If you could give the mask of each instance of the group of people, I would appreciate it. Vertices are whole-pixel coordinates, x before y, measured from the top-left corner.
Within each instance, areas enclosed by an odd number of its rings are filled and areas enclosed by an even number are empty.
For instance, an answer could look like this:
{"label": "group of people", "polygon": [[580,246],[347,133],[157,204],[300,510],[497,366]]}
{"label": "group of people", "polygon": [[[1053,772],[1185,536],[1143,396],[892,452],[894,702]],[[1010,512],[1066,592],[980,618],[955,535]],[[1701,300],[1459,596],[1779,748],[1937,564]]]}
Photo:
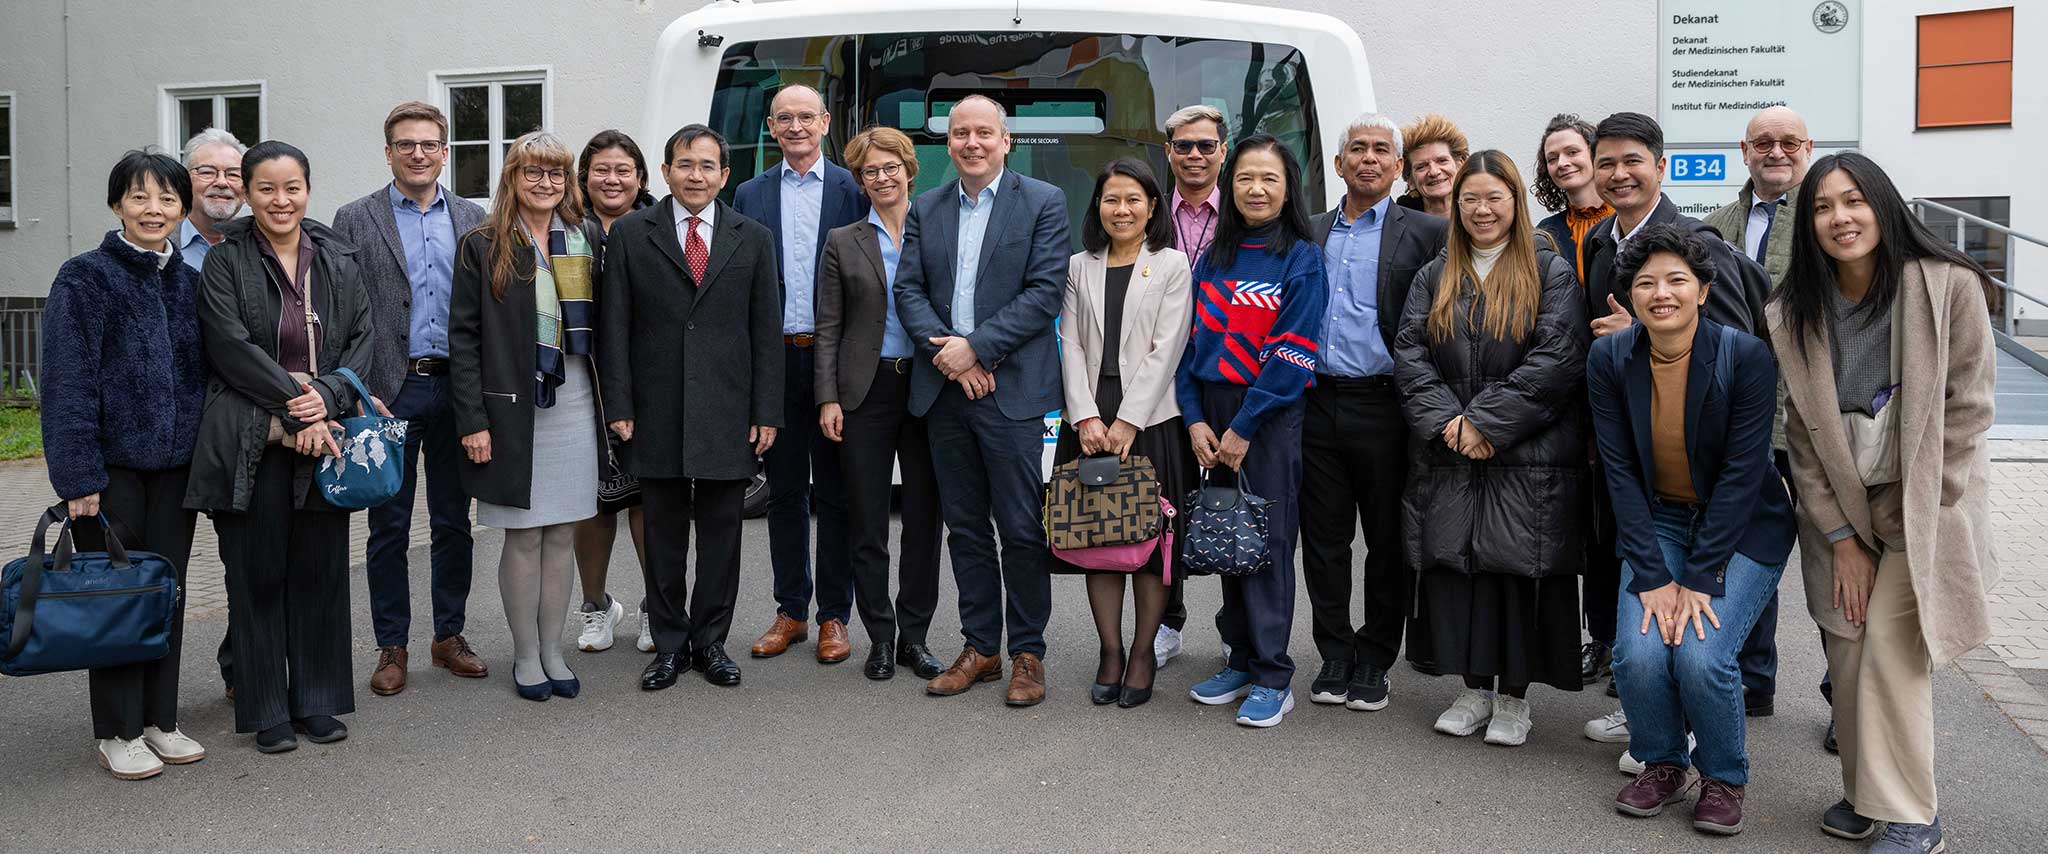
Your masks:
{"label": "group of people", "polygon": [[[1760,111],[1740,144],[1752,181],[1703,223],[1664,198],[1662,130],[1641,113],[1552,120],[1528,169],[1498,149],[1475,151],[1449,119],[1359,116],[1338,135],[1329,172],[1345,185],[1341,204],[1316,214],[1294,150],[1199,104],[1167,118],[1164,180],[1142,159],[1116,159],[1097,176],[1074,254],[1061,189],[1011,170],[1004,107],[977,94],[953,104],[944,135],[957,178],[919,193],[913,140],[889,126],[861,129],[826,157],[833,118],[816,90],[793,84],[775,94],[766,120],[784,160],[722,197],[731,153],[718,131],[690,124],[663,144],[659,202],[639,146],[610,129],[576,152],[546,131],[510,143],[489,211],[446,191],[447,119],[427,103],[401,103],[383,123],[391,183],[340,209],[331,227],[306,219],[312,168],[294,146],[202,132],[177,159],[132,151],[111,172],[107,200],[121,227],[60,270],[48,303],[43,416],[51,482],[76,518],[104,511],[127,545],[186,562],[197,511],[213,517],[227,574],[231,623],[219,657],[237,725],[265,753],[344,738],[350,710],[347,517],[310,486],[317,457],[336,452],[329,422],[362,406],[409,420],[403,490],[371,513],[368,564],[380,696],[405,689],[410,618],[406,551],[418,456],[426,459],[435,665],[466,677],[490,672],[463,634],[471,575],[470,498],[482,523],[506,531],[498,570],[517,694],[537,701],[581,691],[560,643],[573,612],[583,651],[609,649],[627,610],[605,587],[622,509],[643,569],[641,689],[666,690],[691,669],[716,686],[742,680],[725,644],[735,612],[745,483],[765,464],[776,612],[749,654],[774,657],[812,636],[820,663],[847,661],[855,610],[869,638],[863,675],[880,681],[907,667],[940,697],[1004,679],[1008,705],[1042,702],[1052,572],[1082,572],[1100,644],[1091,702],[1140,706],[1187,629],[1181,555],[1161,552],[1135,574],[1087,570],[1053,556],[1043,523],[1042,415],[1063,411],[1055,459],[1144,456],[1172,503],[1217,480],[1263,500],[1267,570],[1221,578],[1225,667],[1189,690],[1249,726],[1274,727],[1294,708],[1295,543],[1319,660],[1309,699],[1365,712],[1388,708],[1396,660],[1464,683],[1434,729],[1519,746],[1532,730],[1531,685],[1576,691],[1610,674],[1621,710],[1585,725],[1589,739],[1628,744],[1617,811],[1652,817],[1697,786],[1696,829],[1739,833],[1749,771],[1743,718],[1773,709],[1777,584],[1795,543],[1825,647],[1845,793],[1822,826],[1884,852],[1940,850],[1932,745],[1931,670],[1987,636],[1983,592],[1997,577],[1985,507],[1993,364],[1983,270],[1927,233],[1880,167],[1856,152],[1820,157],[1791,109]],[[176,727],[177,631],[167,658],[91,674],[97,756],[117,776],[137,779],[205,753]],[[942,530],[950,547],[964,644],[949,666],[929,648]],[[888,506],[901,475],[893,598]],[[373,399],[362,402],[340,368],[365,376]],[[1135,598],[1135,633],[1122,628],[1125,588]]]}

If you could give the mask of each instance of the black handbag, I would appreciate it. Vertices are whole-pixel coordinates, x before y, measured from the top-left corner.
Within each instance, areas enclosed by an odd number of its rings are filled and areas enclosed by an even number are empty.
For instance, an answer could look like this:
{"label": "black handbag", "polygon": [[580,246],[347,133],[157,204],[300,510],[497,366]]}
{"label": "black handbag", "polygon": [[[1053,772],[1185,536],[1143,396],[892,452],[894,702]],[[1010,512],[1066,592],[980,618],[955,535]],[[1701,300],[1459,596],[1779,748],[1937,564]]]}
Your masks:
{"label": "black handbag", "polygon": [[[15,676],[119,666],[163,658],[168,652],[172,623],[181,604],[176,568],[165,558],[154,553],[126,551],[105,514],[91,520],[105,527],[106,552],[75,553],[66,505],[61,503],[46,511],[37,524],[28,557],[11,561],[0,573],[0,662],[0,673]],[[44,553],[48,526],[63,522],[53,555]]]}
{"label": "black handbag", "polygon": [[1213,468],[1203,472],[1201,486],[1190,492],[1186,502],[1186,531],[1181,550],[1184,570],[1189,574],[1209,574],[1232,577],[1253,575],[1271,568],[1273,561],[1268,545],[1267,501],[1241,488],[1233,476],[1231,485],[1211,483]]}
{"label": "black handbag", "polygon": [[599,463],[598,508],[601,513],[615,513],[641,504],[641,487],[637,478],[625,470],[622,461],[625,452],[624,443],[609,429],[604,412],[602,387],[592,366],[592,380],[596,392],[600,434],[604,445]]}

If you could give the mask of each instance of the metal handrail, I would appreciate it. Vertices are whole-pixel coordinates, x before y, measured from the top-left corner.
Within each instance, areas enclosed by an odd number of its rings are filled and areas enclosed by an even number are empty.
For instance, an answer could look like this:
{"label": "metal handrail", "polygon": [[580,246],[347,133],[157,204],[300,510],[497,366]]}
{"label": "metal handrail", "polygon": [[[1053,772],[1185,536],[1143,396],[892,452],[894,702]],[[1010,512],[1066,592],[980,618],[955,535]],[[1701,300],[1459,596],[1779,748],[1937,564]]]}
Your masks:
{"label": "metal handrail", "polygon": [[[1928,210],[1955,217],[1953,246],[1960,252],[1967,252],[1966,223],[1973,223],[1989,230],[2048,248],[2048,241],[2016,231],[2009,226],[1924,198],[1916,198],[1909,201],[1923,221]],[[2048,301],[2018,289],[1986,272],[1986,277],[2004,293],[2017,296],[2048,309]],[[2016,312],[2003,309],[2004,333],[2009,336],[2017,332]],[[2005,243],[2005,270],[2011,275],[2015,243],[2009,238]]]}
{"label": "metal handrail", "polygon": [[1930,208],[1980,225],[2040,246],[2048,247],[2048,241],[2017,231],[2006,225],[1923,198],[1915,198],[1908,203],[1917,207]]}

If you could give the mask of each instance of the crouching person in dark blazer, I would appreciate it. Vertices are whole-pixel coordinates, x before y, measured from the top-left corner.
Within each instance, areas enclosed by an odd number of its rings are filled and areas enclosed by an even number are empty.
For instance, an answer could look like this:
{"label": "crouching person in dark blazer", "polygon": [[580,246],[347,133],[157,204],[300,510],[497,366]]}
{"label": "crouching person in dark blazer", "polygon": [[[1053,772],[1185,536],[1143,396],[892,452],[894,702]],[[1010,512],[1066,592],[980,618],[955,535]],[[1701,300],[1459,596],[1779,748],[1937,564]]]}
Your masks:
{"label": "crouching person in dark blazer", "polygon": [[[773,235],[716,198],[728,178],[729,147],[718,132],[694,123],[677,131],[665,145],[662,172],[673,194],[667,202],[629,213],[614,225],[607,239],[604,278],[599,301],[599,371],[610,429],[626,441],[628,471],[640,479],[647,524],[646,607],[657,653],[640,679],[643,690],[663,690],[694,665],[712,685],[739,685],[742,673],[723,649],[736,601],[744,491],[761,455],[773,444],[782,416],[781,305]],[[688,596],[686,558],[692,524],[699,538],[695,597]]]}
{"label": "crouching person in dark blazer", "polygon": [[344,367],[369,376],[374,345],[367,292],[350,246],[324,224],[305,219],[310,193],[310,166],[299,148],[269,140],[246,151],[242,165],[252,216],[221,226],[225,239],[207,255],[197,310],[206,362],[213,376],[206,393],[184,506],[212,515],[226,575],[236,676],[235,731],[257,733],[256,747],[265,754],[293,750],[300,732],[316,743],[340,741],[348,731],[334,716],[352,712],[347,513],[324,501],[313,480],[318,456],[339,452],[328,430],[359,403],[354,386],[336,372]]}

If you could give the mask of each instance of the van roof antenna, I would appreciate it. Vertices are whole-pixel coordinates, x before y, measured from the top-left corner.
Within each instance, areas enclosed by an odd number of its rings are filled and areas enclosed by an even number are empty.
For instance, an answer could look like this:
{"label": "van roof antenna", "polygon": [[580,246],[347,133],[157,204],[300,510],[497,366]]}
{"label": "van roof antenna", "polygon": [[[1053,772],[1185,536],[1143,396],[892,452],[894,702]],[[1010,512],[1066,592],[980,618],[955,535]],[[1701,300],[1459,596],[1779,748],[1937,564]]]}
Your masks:
{"label": "van roof antenna", "polygon": [[1021,25],[1021,0],[1016,0],[1013,10],[1013,25]]}

